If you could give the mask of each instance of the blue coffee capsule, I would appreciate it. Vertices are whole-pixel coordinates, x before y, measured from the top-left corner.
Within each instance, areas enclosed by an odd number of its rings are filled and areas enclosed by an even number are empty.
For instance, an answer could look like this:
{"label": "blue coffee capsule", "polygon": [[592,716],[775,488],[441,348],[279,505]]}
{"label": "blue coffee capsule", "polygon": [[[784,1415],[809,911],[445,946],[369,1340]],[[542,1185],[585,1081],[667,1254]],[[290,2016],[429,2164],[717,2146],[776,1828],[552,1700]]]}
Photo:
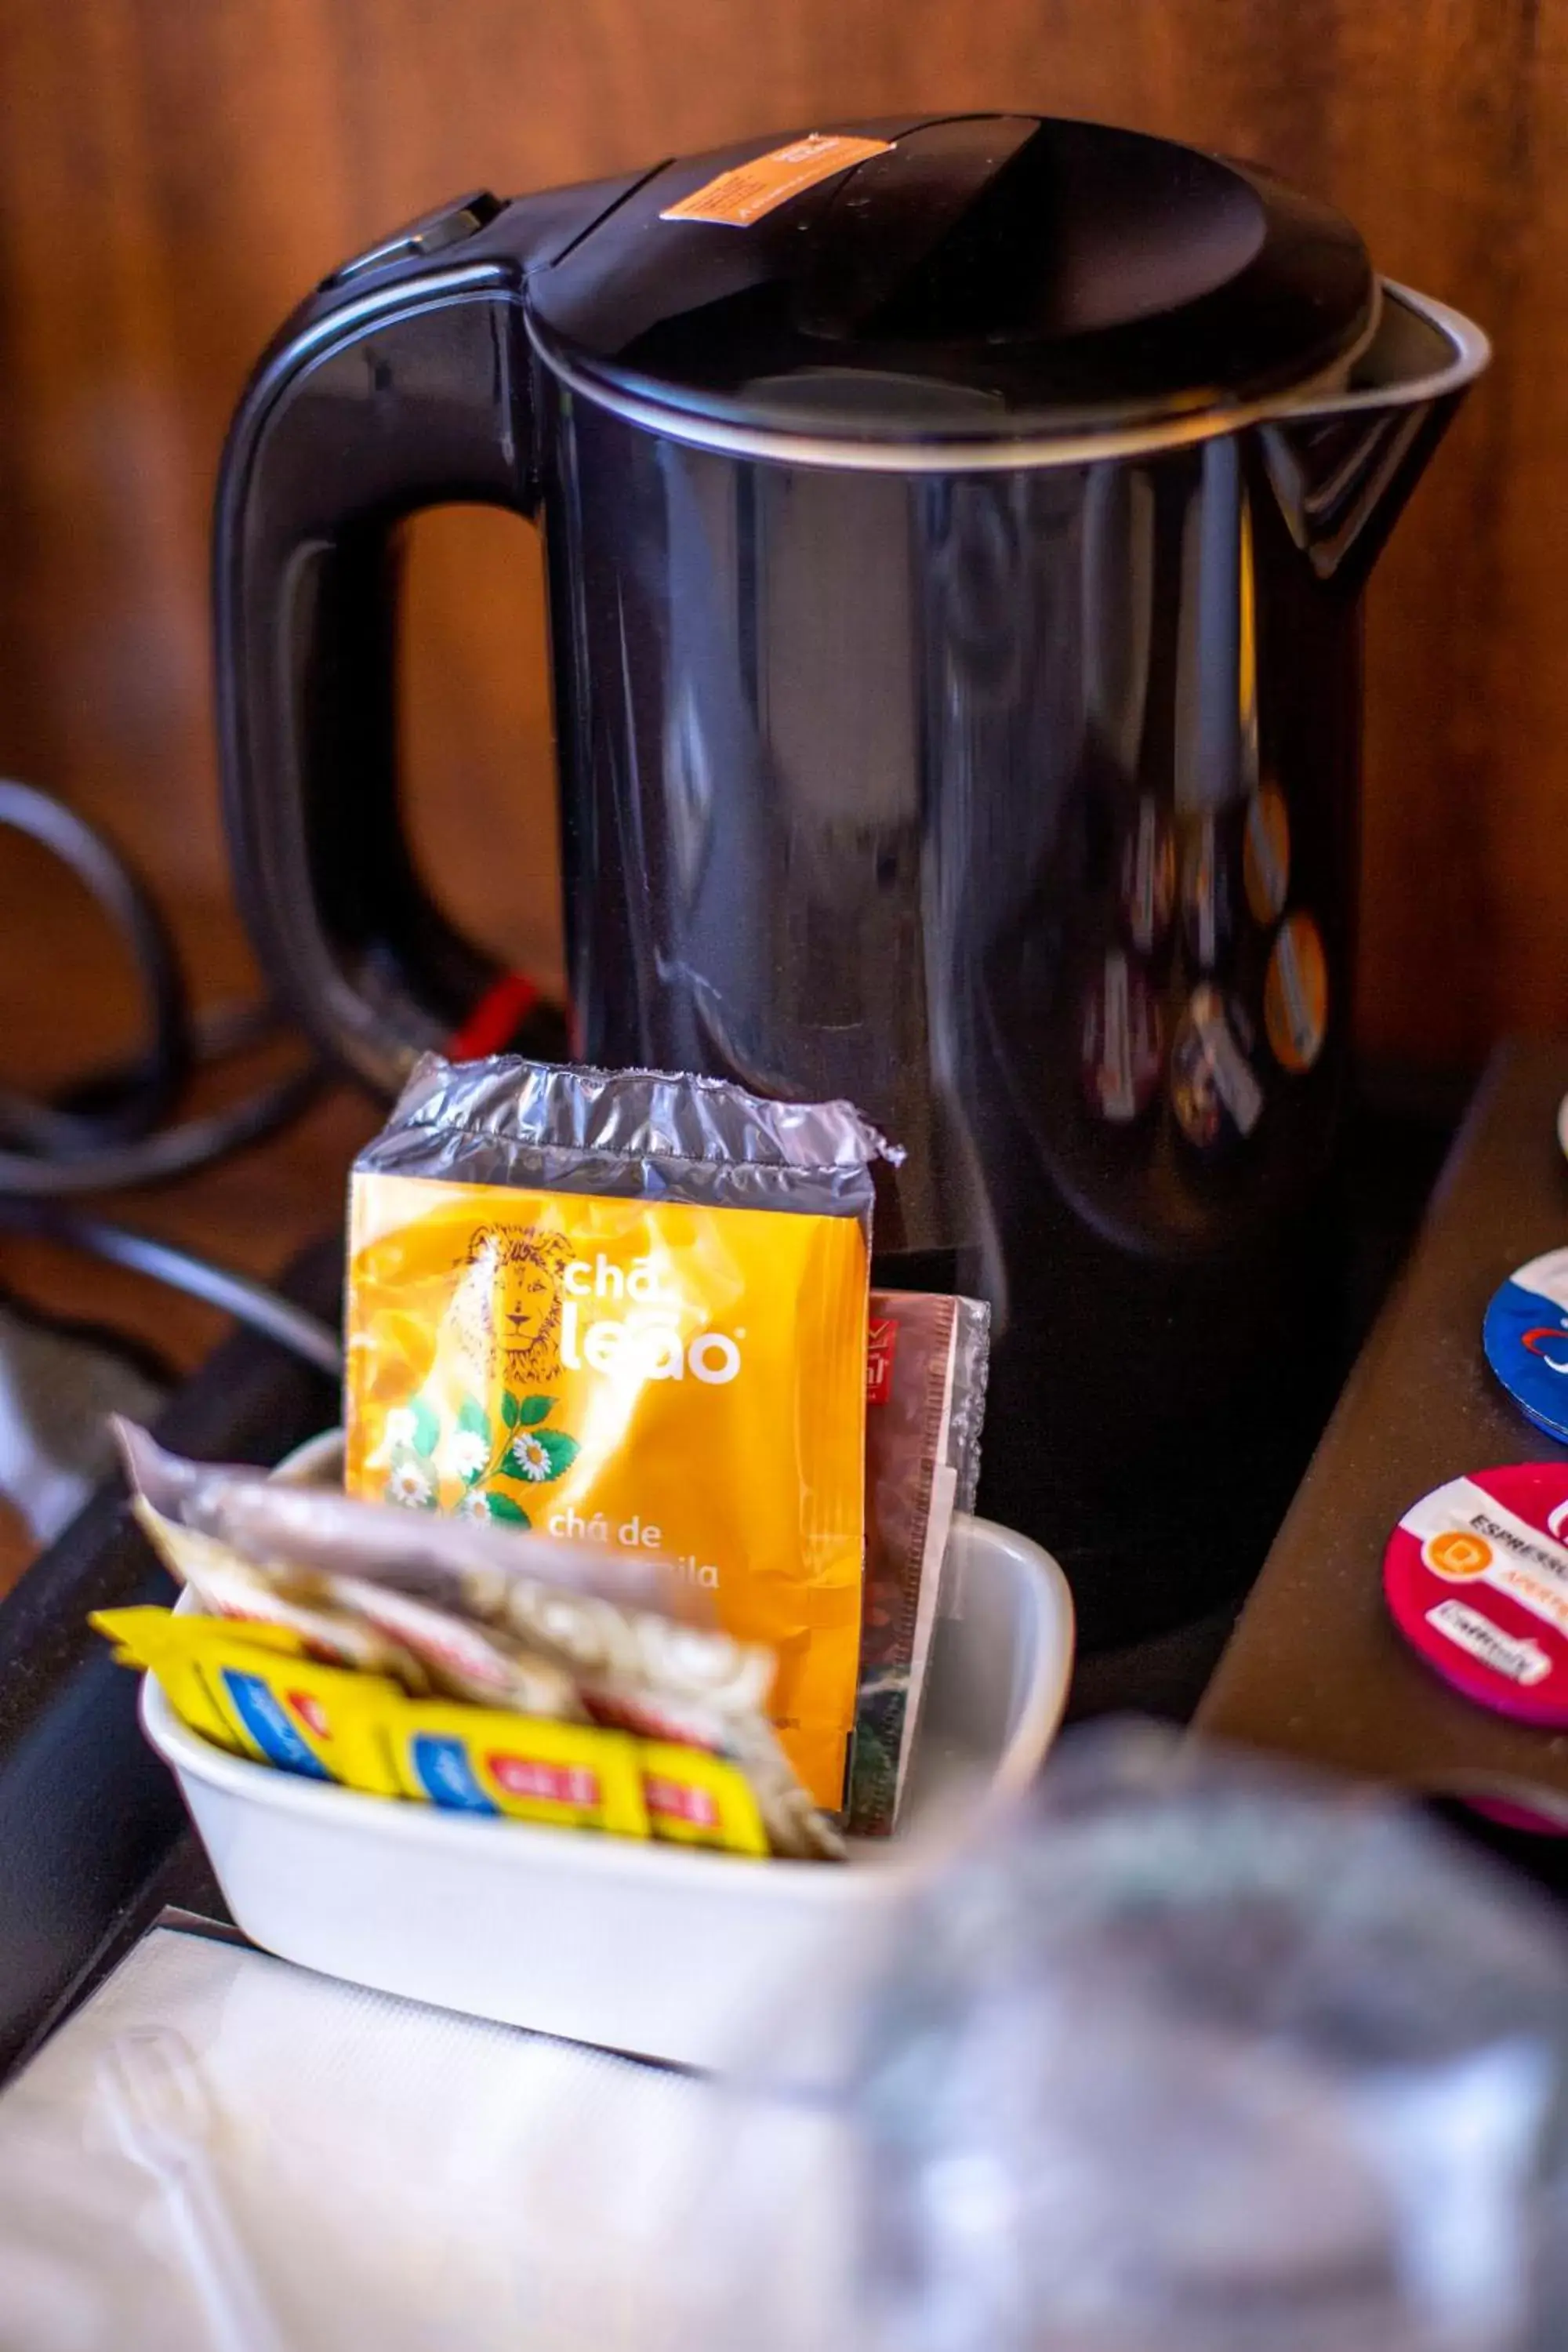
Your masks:
{"label": "blue coffee capsule", "polygon": [[1539,1256],[1522,1266],[1497,1290],[1488,1307],[1483,1328],[1483,1347],[1489,1364],[1509,1394],[1535,1425],[1554,1440],[1568,1444],[1568,1247]]}

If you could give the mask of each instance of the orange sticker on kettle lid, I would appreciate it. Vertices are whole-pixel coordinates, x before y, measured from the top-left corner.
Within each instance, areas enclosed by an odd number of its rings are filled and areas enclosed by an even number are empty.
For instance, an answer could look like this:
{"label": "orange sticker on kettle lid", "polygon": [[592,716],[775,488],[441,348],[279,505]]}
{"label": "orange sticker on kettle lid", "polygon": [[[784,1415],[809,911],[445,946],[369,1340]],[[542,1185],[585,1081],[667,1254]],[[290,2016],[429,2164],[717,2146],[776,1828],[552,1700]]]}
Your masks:
{"label": "orange sticker on kettle lid", "polygon": [[742,226],[751,226],[781,205],[823,181],[890,148],[889,141],[839,134],[811,133],[724,172],[661,213],[659,218]]}

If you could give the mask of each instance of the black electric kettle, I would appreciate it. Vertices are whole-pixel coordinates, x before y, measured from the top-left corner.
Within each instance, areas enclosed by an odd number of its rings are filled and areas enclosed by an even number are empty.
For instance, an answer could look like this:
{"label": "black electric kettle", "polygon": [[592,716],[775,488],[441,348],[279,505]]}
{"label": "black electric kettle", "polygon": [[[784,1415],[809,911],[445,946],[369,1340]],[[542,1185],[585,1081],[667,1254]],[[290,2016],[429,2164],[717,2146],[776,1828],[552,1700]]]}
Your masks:
{"label": "black electric kettle", "polygon": [[878,1225],[887,1277],[984,1291],[996,1314],[984,1506],[1051,1544],[1073,1576],[1087,1642],[1114,1641],[1187,1614],[1236,1573],[1237,1528],[1267,1528],[1296,1447],[1324,1293],[1322,1202],[1347,1055],[1356,851],[1360,587],[1488,346],[1466,320],[1380,279],[1347,222],[1259,170],[1118,129],[1021,115],[960,115],[769,140],[510,203],[475,194],[345,265],[294,316],[261,362],[233,425],[217,503],[216,574],[219,697],[228,819],[242,901],[266,968],[324,1045],[374,1087],[395,1090],[418,1051],[447,1039],[492,975],[420,887],[399,825],[393,718],[393,546],[399,520],[434,501],[489,500],[540,518],[547,551],[572,1012],[584,1059],[724,1073],[763,1091],[853,1097],[909,1154]]}

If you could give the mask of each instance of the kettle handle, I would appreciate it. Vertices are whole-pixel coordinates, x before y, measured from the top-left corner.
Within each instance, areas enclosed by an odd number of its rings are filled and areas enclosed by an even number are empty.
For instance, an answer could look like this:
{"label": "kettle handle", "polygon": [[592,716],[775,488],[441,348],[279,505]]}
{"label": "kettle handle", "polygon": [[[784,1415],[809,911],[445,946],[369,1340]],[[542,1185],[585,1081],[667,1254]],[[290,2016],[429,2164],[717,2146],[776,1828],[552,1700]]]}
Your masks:
{"label": "kettle handle", "polygon": [[496,968],[436,908],[412,863],[399,814],[394,706],[398,528],[416,510],[444,502],[492,503],[531,517],[537,504],[524,294],[527,275],[577,240],[645,174],[500,204],[487,194],[461,199],[339,269],[295,315],[259,362],[229,430],[216,504],[214,596],[217,711],[226,817],[241,909],[268,979],[327,1051],[379,1093],[395,1094],[419,1052],[442,1044],[497,976]]}

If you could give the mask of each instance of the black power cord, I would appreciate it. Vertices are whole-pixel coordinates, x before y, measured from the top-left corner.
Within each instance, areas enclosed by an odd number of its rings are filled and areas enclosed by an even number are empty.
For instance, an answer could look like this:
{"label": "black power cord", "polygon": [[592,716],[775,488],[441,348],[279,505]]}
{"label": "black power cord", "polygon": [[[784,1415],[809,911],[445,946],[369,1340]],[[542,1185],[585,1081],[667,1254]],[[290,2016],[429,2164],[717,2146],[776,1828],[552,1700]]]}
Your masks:
{"label": "black power cord", "polygon": [[0,1227],[61,1243],[145,1275],[221,1308],[283,1345],[334,1379],[341,1375],[342,1360],[338,1337],[323,1323],[264,1285],[152,1235],[53,1203],[0,1199]]}
{"label": "black power cord", "polygon": [[244,1049],[281,1024],[269,1004],[226,1007],[193,1021],[177,956],[166,924],[142,882],[107,840],[65,804],[37,787],[0,777],[0,825],[25,834],[68,867],[122,937],[140,980],[148,1018],[145,1047],[132,1064],[87,1079],[50,1101],[0,1087],[0,1225],[55,1239],[126,1265],[218,1305],[330,1372],[339,1369],[338,1343],[327,1328],[251,1279],[142,1234],[58,1205],[82,1196],[167,1181],[226,1157],[291,1122],[321,1091],[326,1074],[313,1060],[233,1106],[166,1125],[192,1069]]}

